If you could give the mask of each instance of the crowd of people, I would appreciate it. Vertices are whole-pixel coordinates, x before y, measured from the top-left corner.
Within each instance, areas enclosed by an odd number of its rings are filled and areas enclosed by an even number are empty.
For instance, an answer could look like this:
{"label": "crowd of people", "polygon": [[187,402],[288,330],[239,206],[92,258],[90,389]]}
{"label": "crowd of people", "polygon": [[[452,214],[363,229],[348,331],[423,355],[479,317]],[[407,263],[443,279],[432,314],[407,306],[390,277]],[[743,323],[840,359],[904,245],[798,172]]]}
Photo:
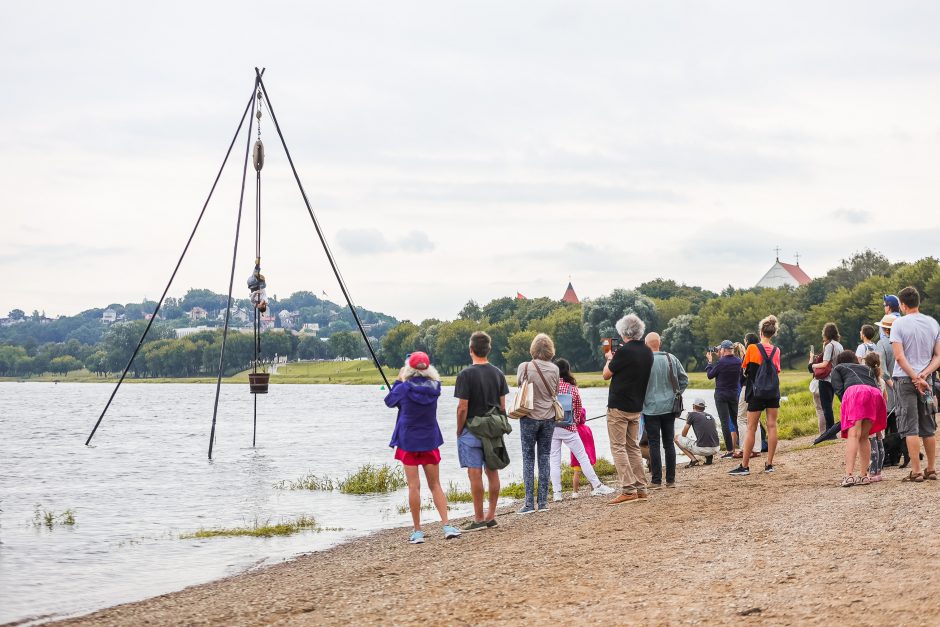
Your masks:
{"label": "crowd of people", "polygon": [[[541,332],[531,341],[530,360],[519,364],[516,374],[519,387],[511,412],[507,413],[508,384],[503,372],[488,362],[492,339],[484,332],[473,332],[469,341],[470,364],[459,373],[455,387],[457,404],[456,436],[459,465],[468,472],[474,516],[459,529],[448,522],[446,497],[440,485],[438,468],[443,437],[437,421],[437,402],[441,392],[440,378],[425,352],[411,353],[384,402],[399,410],[390,445],[405,468],[414,528],[409,541],[422,544],[419,467],[423,468],[434,505],[442,519],[444,539],[459,537],[462,532],[494,528],[500,486],[499,471],[510,463],[504,439],[513,429],[508,416],[519,417],[524,499],[518,515],[548,510],[549,487],[554,501],[562,500],[561,463],[562,444],[569,448],[574,476],[572,498],[578,498],[581,474],[590,483],[592,496],[612,495],[609,506],[646,500],[653,489],[676,486],[676,448],[689,458],[688,466],[711,465],[721,450],[720,431],[727,458],[741,460],[728,474],[739,477],[751,474],[751,460],[766,452],[763,473],[774,473],[780,391],[781,354],[774,342],[780,324],[775,316],[766,316],[742,343],[725,340],[707,352],[707,377],[715,380],[716,418],[706,411],[706,401],[698,396],[686,412],[683,398],[689,379],[681,361],[662,349],[658,333],[645,333],[645,323],[632,312],[615,323],[622,344],[609,343],[602,377],[609,382],[606,418],[611,454],[617,475],[616,490],[604,484],[593,469],[597,454],[580,393],[567,360],[557,357],[552,339]],[[845,439],[843,488],[882,481],[882,470],[891,452],[893,435],[912,466],[904,481],[936,480],[936,372],[940,366],[940,328],[936,320],[919,312],[920,296],[915,288],[909,287],[884,298],[885,314],[876,324],[861,326],[857,350],[844,349],[837,325],[828,322],[822,329],[822,352],[810,351],[809,369],[822,440],[839,435]],[[642,441],[648,442],[649,478],[644,463]],[[836,423],[833,399],[840,398],[840,420]],[[681,434],[675,434],[675,421],[685,416]],[[927,462],[921,469],[921,447]]]}

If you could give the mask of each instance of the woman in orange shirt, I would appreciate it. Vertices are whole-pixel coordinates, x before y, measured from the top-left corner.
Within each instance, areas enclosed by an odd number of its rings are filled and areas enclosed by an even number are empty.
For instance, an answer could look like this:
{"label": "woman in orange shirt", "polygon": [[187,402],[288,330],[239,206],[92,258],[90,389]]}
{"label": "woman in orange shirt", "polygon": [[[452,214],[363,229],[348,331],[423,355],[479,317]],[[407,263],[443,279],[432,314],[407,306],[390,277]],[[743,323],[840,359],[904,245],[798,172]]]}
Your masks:
{"label": "woman in orange shirt", "polygon": [[[772,315],[763,319],[759,326],[761,341],[748,346],[742,365],[746,379],[745,396],[747,403],[747,432],[744,437],[743,451],[748,451],[752,449],[761,412],[766,412],[766,425],[768,444],[768,455],[764,470],[765,474],[774,472],[773,461],[777,443],[777,417],[780,404],[779,374],[780,370],[780,350],[771,342],[778,329],[778,319]],[[749,476],[749,456],[745,455],[740,465],[728,473],[734,476]],[[773,365],[768,374],[763,366],[766,359]],[[758,377],[764,369],[766,376]]]}

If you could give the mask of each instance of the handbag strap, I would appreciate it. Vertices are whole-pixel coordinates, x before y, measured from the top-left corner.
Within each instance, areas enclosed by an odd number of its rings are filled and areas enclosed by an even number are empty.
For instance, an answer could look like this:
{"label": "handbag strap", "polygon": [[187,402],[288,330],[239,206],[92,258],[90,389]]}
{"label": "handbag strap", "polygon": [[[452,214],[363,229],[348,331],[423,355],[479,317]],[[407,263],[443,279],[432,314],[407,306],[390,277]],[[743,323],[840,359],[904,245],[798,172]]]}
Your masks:
{"label": "handbag strap", "polygon": [[672,363],[673,356],[667,352],[666,357],[668,365],[670,377],[670,382],[673,388],[674,394],[679,394],[679,389],[678,380],[673,368],[673,361]]}
{"label": "handbag strap", "polygon": [[[542,381],[546,389],[553,398],[557,398],[557,394],[552,391],[546,379],[538,366],[534,361],[528,362],[534,366]],[[527,371],[528,366],[527,364],[526,371]]]}

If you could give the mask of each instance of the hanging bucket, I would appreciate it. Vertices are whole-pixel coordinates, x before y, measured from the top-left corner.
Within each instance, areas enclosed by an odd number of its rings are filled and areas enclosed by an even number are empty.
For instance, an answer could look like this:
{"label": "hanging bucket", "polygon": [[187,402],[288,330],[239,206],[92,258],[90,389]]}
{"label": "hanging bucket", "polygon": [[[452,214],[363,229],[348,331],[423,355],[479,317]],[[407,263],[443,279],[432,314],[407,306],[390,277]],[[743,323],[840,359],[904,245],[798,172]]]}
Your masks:
{"label": "hanging bucket", "polygon": [[250,392],[253,394],[264,394],[268,393],[268,389],[270,374],[268,373],[249,373],[248,378],[249,376]]}

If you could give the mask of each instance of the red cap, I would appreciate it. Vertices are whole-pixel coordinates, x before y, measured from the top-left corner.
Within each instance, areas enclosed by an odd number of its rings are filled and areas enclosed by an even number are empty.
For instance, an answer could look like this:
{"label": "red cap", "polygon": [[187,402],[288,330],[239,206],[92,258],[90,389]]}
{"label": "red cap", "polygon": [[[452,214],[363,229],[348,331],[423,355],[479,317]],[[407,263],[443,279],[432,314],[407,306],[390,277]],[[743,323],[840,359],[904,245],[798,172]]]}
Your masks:
{"label": "red cap", "polygon": [[408,363],[409,366],[417,370],[423,370],[428,368],[430,364],[429,358],[426,353],[418,351],[411,354]]}

